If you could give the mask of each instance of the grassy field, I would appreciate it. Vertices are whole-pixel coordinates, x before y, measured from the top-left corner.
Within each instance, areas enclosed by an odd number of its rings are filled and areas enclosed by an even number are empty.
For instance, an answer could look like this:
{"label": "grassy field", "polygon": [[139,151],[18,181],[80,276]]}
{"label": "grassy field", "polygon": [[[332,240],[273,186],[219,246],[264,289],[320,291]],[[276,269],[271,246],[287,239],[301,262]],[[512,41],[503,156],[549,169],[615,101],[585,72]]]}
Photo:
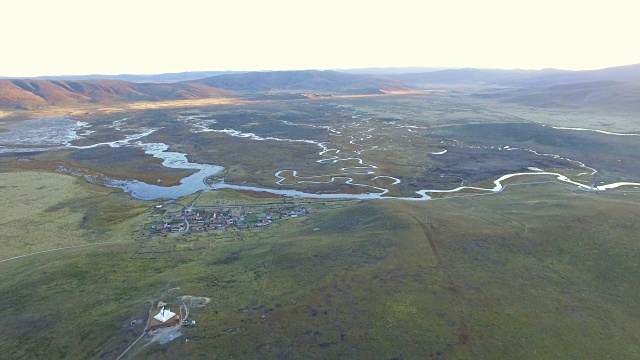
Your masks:
{"label": "grassy field", "polygon": [[[603,180],[617,181],[622,178],[633,179],[640,178],[640,166],[636,160],[636,156],[640,151],[640,144],[639,137],[633,136],[618,136],[586,131],[557,130],[550,127],[531,123],[510,123],[508,124],[479,124],[445,127],[434,131],[434,135],[445,137],[452,137],[463,141],[467,144],[475,146],[506,145],[526,149],[531,149],[541,153],[556,154],[569,159],[578,160],[600,171],[599,177]],[[528,154],[513,154],[503,151],[502,157],[506,155],[516,162],[520,161],[542,168],[549,168],[550,166],[567,167],[572,165],[565,162]],[[487,161],[492,166],[500,166],[505,161]],[[447,166],[452,170],[456,170],[458,166]]]}
{"label": "grassy field", "polygon": [[130,241],[133,237],[132,232],[138,228],[140,220],[139,215],[149,207],[142,203],[129,201],[123,198],[120,191],[91,185],[82,180],[60,174],[29,171],[27,172],[0,172],[0,194],[5,204],[2,208],[0,217],[3,235],[0,239],[0,260],[28,253],[61,247],[90,244],[111,241]]}
{"label": "grassy field", "polygon": [[[131,259],[137,248],[135,219],[146,220],[151,206],[78,183],[70,176],[35,173],[3,173],[3,183],[15,186],[10,192],[40,199],[59,193],[43,205],[33,205],[14,221],[45,218],[53,206],[56,212],[95,214],[91,228],[105,240],[127,240],[115,245],[80,248],[41,254],[0,264],[0,290],[4,301],[0,313],[0,342],[3,355],[9,358],[114,358],[143,331],[140,325],[130,325],[132,319],[143,319],[153,300],[175,302],[178,295],[208,296],[213,302],[190,312],[198,326],[182,329],[183,336],[165,345],[139,343],[128,356],[135,358],[507,358],[636,358],[640,353],[640,312],[637,307],[640,285],[637,238],[640,194],[618,192],[604,194],[576,193],[570,187],[554,184],[516,186],[496,195],[446,199],[417,203],[394,201],[369,201],[341,207],[320,209],[308,217],[279,221],[266,228],[178,238],[182,244],[206,244],[197,250],[155,259]],[[70,215],[58,227],[68,226],[72,238],[83,234],[82,222]],[[53,181],[37,187],[37,178]],[[16,247],[13,252],[29,250]]]}
{"label": "grassy field", "polygon": [[614,109],[595,109],[539,108],[532,106],[524,106],[496,101],[481,100],[477,99],[477,105],[489,108],[497,113],[517,118],[523,120],[556,126],[571,127],[577,126],[608,131],[631,132],[636,132],[640,131],[640,122],[635,111],[627,112],[611,111]]}
{"label": "grassy field", "polygon": [[211,206],[230,205],[247,204],[271,202],[282,202],[284,198],[268,193],[261,193],[245,191],[238,191],[230,189],[221,189],[210,192],[205,192],[199,199],[195,206]]}

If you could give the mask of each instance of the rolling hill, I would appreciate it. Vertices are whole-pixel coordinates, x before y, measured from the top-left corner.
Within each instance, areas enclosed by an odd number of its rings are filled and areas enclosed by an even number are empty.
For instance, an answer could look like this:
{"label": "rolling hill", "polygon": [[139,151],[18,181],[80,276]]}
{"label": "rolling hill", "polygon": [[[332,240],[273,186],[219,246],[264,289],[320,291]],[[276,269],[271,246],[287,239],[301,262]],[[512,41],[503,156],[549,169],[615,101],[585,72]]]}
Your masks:
{"label": "rolling hill", "polygon": [[555,85],[590,82],[607,80],[612,81],[640,81],[640,64],[614,67],[596,70],[574,71],[552,69],[534,70],[477,69],[473,68],[459,69],[449,69],[436,71],[396,75],[392,77],[399,81],[416,86],[431,84],[465,84],[498,85],[516,87],[547,87]]}
{"label": "rolling hill", "polygon": [[77,81],[43,80],[0,79],[0,108],[25,109],[54,105],[70,105],[88,103],[108,104],[124,102],[141,101],[153,101],[187,99],[227,96],[232,95],[232,91],[215,88],[197,83],[178,83],[174,84],[160,83],[134,83],[116,80],[85,80]]}
{"label": "rolling hill", "polygon": [[[131,82],[149,82],[160,83],[167,82],[169,83],[174,82],[195,80],[219,75],[233,73],[241,73],[237,71],[191,71],[189,72],[153,74],[127,74],[109,75],[103,74],[81,75],[42,76],[32,77],[26,77],[22,79],[37,80],[119,80]],[[0,76],[0,79],[10,79],[10,77],[6,77]]]}
{"label": "rolling hill", "polygon": [[540,73],[535,76],[515,81],[510,85],[529,87],[541,87],[557,85],[603,81],[640,82],[640,64],[621,66],[595,70],[575,71],[561,71],[554,73]]}
{"label": "rolling hill", "polygon": [[[487,69],[464,68],[462,69],[447,69],[443,70],[426,72],[403,74],[396,75],[393,77],[400,81],[415,85],[440,84],[507,84],[534,76],[540,72],[533,70],[517,70]],[[544,70],[547,71],[558,71],[556,70]]]}
{"label": "rolling hill", "polygon": [[408,85],[399,80],[386,77],[367,74],[350,74],[333,71],[303,70],[298,71],[251,72],[240,74],[226,74],[198,80],[196,82],[210,86],[236,91],[262,92],[276,90],[301,90],[351,92],[366,93],[380,93],[380,90],[389,90],[410,89]]}
{"label": "rolling hill", "polygon": [[237,91],[244,92],[293,91],[325,91],[362,94],[376,94],[391,90],[403,90],[412,88],[402,82],[390,78],[363,74],[349,74],[332,71],[309,71],[298,71],[255,72],[220,75],[197,80],[168,83],[137,83],[118,80],[45,80],[23,79],[0,79],[0,108],[11,109],[29,109],[47,106],[82,104],[88,103],[105,104],[140,101],[154,101],[209,98],[234,95]]}
{"label": "rolling hill", "polygon": [[559,85],[542,88],[524,88],[488,94],[481,94],[476,96],[487,98],[492,98],[529,107],[544,108],[587,109],[619,113],[640,111],[640,82],[626,82],[607,80],[580,83]]}
{"label": "rolling hill", "polygon": [[[520,104],[539,107],[599,107],[603,109],[639,109],[640,64],[587,71],[569,71],[552,69],[538,70],[450,69],[417,73],[380,75],[359,73],[347,73],[328,70],[273,71],[237,73],[227,73],[195,80],[165,83],[140,83],[117,80],[68,80],[0,79],[0,107],[7,109],[28,109],[46,106],[83,104],[87,103],[110,104],[125,102],[195,99],[230,96],[238,93],[295,92],[327,92],[347,94],[378,94],[396,90],[406,90],[431,84],[468,84],[519,88],[515,90],[482,95]],[[207,73],[191,73],[196,77]],[[162,75],[156,75],[155,79],[161,79]]]}

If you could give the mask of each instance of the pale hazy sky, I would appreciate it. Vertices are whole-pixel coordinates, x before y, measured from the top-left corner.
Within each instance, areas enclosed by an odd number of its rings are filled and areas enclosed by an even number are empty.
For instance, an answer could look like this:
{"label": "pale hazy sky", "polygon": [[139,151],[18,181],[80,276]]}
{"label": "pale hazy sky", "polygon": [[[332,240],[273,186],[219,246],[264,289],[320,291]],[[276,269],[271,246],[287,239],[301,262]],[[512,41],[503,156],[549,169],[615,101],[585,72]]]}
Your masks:
{"label": "pale hazy sky", "polygon": [[240,0],[208,1],[183,0],[175,1],[118,0],[104,1],[78,0],[3,0],[0,24],[0,76],[22,76],[80,74],[156,73],[207,70],[252,70],[313,69],[408,66],[448,67],[592,69],[640,62],[638,1],[579,1],[567,0],[503,1],[491,0],[457,1],[453,0],[423,1],[332,1],[277,0],[247,1]]}

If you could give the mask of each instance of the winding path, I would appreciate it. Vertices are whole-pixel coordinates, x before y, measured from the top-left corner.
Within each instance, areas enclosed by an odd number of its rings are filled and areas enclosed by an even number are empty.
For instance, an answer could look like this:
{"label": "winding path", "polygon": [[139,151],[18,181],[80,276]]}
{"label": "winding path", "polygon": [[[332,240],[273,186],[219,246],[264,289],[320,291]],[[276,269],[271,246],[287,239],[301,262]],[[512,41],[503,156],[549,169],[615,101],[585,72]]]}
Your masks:
{"label": "winding path", "polygon": [[115,359],[119,360],[124,357],[126,353],[132,349],[145,335],[149,326],[151,315],[153,309],[153,305],[155,301],[151,301],[151,307],[150,307],[148,316],[146,324],[141,335],[128,347]]}
{"label": "winding path", "polygon": [[51,252],[64,250],[78,248],[93,246],[105,245],[114,244],[118,243],[125,242],[125,240],[117,240],[119,241],[107,242],[97,243],[81,245],[70,246],[64,247],[45,250],[35,252],[17,256],[11,258],[0,260],[0,263],[2,263],[30,256],[39,254]]}

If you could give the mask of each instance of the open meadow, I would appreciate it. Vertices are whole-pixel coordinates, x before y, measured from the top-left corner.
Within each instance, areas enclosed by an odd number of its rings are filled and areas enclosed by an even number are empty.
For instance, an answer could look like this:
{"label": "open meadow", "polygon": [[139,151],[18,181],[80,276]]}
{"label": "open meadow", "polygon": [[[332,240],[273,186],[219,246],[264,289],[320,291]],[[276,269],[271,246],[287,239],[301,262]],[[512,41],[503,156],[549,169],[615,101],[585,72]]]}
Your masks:
{"label": "open meadow", "polygon": [[[4,301],[0,331],[3,354],[11,358],[115,358],[144,331],[141,323],[153,301],[175,302],[184,295],[210,298],[212,302],[189,311],[197,326],[181,329],[181,336],[163,346],[144,337],[126,357],[174,358],[178,357],[259,358],[498,358],[635,358],[640,352],[638,298],[640,271],[636,261],[640,251],[636,242],[639,193],[627,192],[600,194],[579,192],[564,184],[516,185],[499,194],[413,203],[391,200],[367,201],[336,206],[320,206],[308,217],[278,221],[266,229],[234,230],[146,240],[133,236],[155,211],[151,204],[128,199],[66,176],[20,171],[1,175],[16,186],[11,192],[48,200],[43,205],[31,206],[29,211],[4,209],[4,230],[19,231],[19,224],[31,223],[35,228],[53,220],[62,234],[24,228],[24,237],[40,246],[3,244],[2,258],[50,246],[84,244],[98,241],[116,243],[49,252],[0,263],[0,288]],[[185,247],[201,243],[194,251],[171,253],[152,259],[132,258],[141,241],[162,241]],[[219,198],[213,191],[200,199],[205,204],[234,198],[227,189]],[[52,190],[41,185],[53,177]],[[248,203],[250,192],[238,196]],[[94,224],[91,231],[83,229],[87,222]],[[196,197],[180,202],[189,205]]]}
{"label": "open meadow", "polygon": [[2,223],[3,235],[0,241],[2,251],[0,260],[29,253],[58,248],[81,245],[89,245],[107,242],[129,242],[133,240],[139,228],[140,216],[148,206],[123,198],[118,191],[88,184],[80,179],[60,174],[31,171],[0,172],[0,193],[5,202],[2,212]]}

